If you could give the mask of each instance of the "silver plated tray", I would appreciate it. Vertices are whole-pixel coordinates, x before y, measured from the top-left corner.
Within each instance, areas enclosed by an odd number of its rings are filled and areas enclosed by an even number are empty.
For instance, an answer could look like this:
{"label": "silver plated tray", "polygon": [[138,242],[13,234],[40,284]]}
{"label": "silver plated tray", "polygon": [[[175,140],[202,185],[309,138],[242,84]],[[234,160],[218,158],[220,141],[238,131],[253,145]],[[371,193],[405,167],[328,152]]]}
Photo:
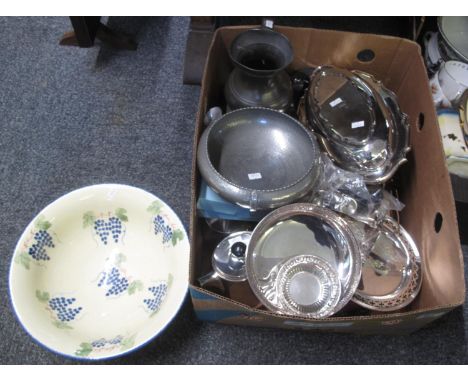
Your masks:
{"label": "silver plated tray", "polygon": [[[269,309],[275,312],[287,314],[291,313],[291,308],[281,296],[283,282],[281,276],[287,268],[283,268],[290,260],[299,256],[310,255],[317,257],[329,264],[333,270],[337,272],[340,284],[340,294],[339,301],[328,310],[321,317],[329,316],[337,312],[347,304],[353,296],[361,277],[361,267],[360,248],[352,232],[343,218],[338,214],[330,210],[307,203],[296,203],[279,208],[269,214],[258,224],[254,230],[247,250],[246,261],[247,278],[252,290],[260,301]],[[325,271],[321,271],[322,277],[326,284],[333,284],[333,277]],[[307,313],[298,311],[296,315],[307,317]],[[333,301],[335,295],[331,292],[329,300]],[[320,279],[319,275],[314,277]]]}
{"label": "silver plated tray", "polygon": [[392,311],[401,309],[411,303],[419,293],[422,281],[421,258],[419,251],[409,233],[405,230],[393,219],[389,217],[383,222],[378,236],[372,248],[363,260],[362,277],[353,299],[354,302],[368,309],[380,311]]}
{"label": "silver plated tray", "polygon": [[312,318],[319,318],[326,317],[333,314],[334,310],[340,299],[341,291],[340,281],[338,271],[322,258],[312,255],[301,255],[290,258],[283,264],[279,270],[277,287],[278,295],[281,305],[284,306],[284,313]]}
{"label": "silver plated tray", "polygon": [[390,179],[401,164],[406,161],[405,155],[409,150],[409,127],[406,115],[400,111],[395,94],[386,88],[372,76],[366,73],[358,71],[350,71],[330,66],[316,68],[311,77],[309,88],[305,99],[306,103],[305,107],[309,126],[316,134],[323,148],[328,155],[338,166],[363,176],[367,184],[380,184]]}

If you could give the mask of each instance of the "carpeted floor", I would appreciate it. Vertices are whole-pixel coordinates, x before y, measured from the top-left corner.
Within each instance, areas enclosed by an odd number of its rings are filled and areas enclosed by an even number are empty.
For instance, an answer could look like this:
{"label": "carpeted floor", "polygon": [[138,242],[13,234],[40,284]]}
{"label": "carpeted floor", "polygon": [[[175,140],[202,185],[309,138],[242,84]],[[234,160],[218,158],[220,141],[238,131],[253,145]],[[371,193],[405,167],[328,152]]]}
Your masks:
{"label": "carpeted floor", "polygon": [[[59,47],[58,41],[64,31],[71,29],[68,18],[1,18],[0,25],[0,199],[2,221],[0,231],[0,364],[65,364],[77,362],[49,352],[31,340],[14,317],[8,295],[8,270],[15,243],[26,225],[45,205],[69,191],[89,184],[115,182],[135,185],[158,195],[170,204],[188,228],[192,137],[200,88],[182,85],[182,71],[188,18],[110,18],[110,24],[136,35],[139,45],[137,52],[115,51],[105,47],[86,49]],[[196,321],[189,300],[167,330],[146,347],[126,357],[113,360],[108,363],[193,364],[226,364],[255,363],[266,364],[377,363],[468,363],[466,340],[468,309],[459,308],[417,333],[402,337],[362,336],[263,329],[217,325]]]}

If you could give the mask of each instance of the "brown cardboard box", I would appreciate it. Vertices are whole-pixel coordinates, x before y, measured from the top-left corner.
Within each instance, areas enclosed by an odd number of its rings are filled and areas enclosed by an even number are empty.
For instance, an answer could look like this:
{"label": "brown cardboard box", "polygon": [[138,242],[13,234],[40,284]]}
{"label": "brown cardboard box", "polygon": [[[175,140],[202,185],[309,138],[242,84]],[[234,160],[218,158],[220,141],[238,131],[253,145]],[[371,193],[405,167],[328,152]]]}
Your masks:
{"label": "brown cardboard box", "polygon": [[[251,27],[223,27],[215,33],[210,49],[203,78],[194,141],[192,176],[192,195],[190,288],[193,304],[199,319],[231,324],[351,332],[376,333],[404,333],[416,330],[462,304],[465,299],[465,285],[462,254],[459,240],[455,208],[449,176],[445,163],[440,134],[419,46],[412,41],[384,36],[302,28],[276,27],[289,38],[294,49],[295,57],[290,69],[329,64],[350,69],[358,69],[371,73],[397,94],[401,108],[409,117],[411,125],[410,140],[412,149],[408,156],[409,162],[400,169],[394,179],[400,198],[406,206],[400,216],[400,221],[413,237],[421,253],[423,266],[423,279],[421,292],[414,302],[404,310],[388,314],[374,313],[347,317],[342,316],[319,320],[310,320],[275,314],[264,310],[257,309],[210,292],[197,286],[197,278],[210,271],[211,253],[221,237],[216,237],[207,227],[203,219],[196,216],[196,208],[200,177],[196,163],[197,143],[204,128],[203,121],[206,110],[214,106],[223,106],[223,86],[232,68],[227,51],[235,35]],[[362,62],[357,57],[358,53],[369,48],[376,55],[370,62]]]}

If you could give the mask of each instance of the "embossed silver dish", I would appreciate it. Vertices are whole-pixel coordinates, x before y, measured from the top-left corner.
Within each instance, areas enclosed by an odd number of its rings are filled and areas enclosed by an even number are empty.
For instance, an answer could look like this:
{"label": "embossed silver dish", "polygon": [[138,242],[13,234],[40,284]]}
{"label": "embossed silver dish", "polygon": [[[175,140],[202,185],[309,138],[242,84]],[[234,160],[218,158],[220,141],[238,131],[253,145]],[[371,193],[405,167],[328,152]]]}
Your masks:
{"label": "embossed silver dish", "polygon": [[304,316],[311,318],[317,318],[326,317],[332,314],[340,299],[341,291],[341,286],[339,276],[337,270],[331,266],[328,262],[318,256],[310,255],[300,255],[288,259],[281,267],[278,273],[277,292],[280,303],[284,308],[283,313]]}
{"label": "embossed silver dish", "polygon": [[201,174],[210,187],[226,199],[239,205],[254,210],[275,208],[295,201],[309,192],[317,182],[320,172],[320,151],[315,138],[300,122],[285,114],[268,108],[245,108],[230,112],[214,120],[205,130],[200,138],[197,155],[198,166]]}
{"label": "embossed silver dish", "polygon": [[350,71],[330,66],[324,66],[316,69],[311,76],[310,83],[306,97],[306,113],[310,128],[316,133],[320,143],[326,152],[335,163],[342,168],[362,175],[368,184],[381,184],[391,178],[400,165],[406,162],[406,154],[409,150],[409,127],[406,115],[400,111],[395,94],[386,88],[372,76],[366,73],[358,71]]}
{"label": "embossed silver dish", "polygon": [[373,247],[363,260],[362,278],[353,298],[354,302],[368,309],[380,311],[392,311],[400,309],[411,303],[419,293],[422,281],[421,262],[419,251],[409,233],[405,230],[393,219],[388,217],[383,223]]}
{"label": "embossed silver dish", "polygon": [[[361,276],[361,267],[360,248],[346,222],[340,215],[330,210],[307,203],[298,203],[281,207],[267,215],[254,229],[248,248],[246,258],[246,268],[248,281],[257,298],[269,309],[275,312],[291,314],[292,302],[288,304],[284,297],[285,280],[292,277],[291,270],[286,271],[284,267],[292,259],[306,255],[317,257],[327,263],[337,273],[340,284],[340,296],[337,304],[331,303],[330,308],[319,314],[321,318],[337,312],[349,302],[355,292]],[[322,279],[328,284],[333,283],[333,278],[329,272],[324,271],[322,266],[322,270],[314,275],[306,275],[303,279],[314,279],[320,280],[317,274],[322,274]],[[297,308],[295,315],[307,317],[307,312]],[[330,293],[330,301],[334,301],[337,295]],[[309,286],[312,290],[318,281],[314,281]],[[291,275],[284,279],[283,274]]]}

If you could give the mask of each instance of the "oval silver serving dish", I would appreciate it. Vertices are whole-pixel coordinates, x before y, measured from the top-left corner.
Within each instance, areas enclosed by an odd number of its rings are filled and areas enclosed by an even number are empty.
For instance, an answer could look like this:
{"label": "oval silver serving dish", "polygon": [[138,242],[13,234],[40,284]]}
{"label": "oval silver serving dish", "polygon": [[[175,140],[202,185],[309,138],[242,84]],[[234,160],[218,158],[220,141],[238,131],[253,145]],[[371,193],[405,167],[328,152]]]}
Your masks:
{"label": "oval silver serving dish", "polygon": [[408,232],[401,227],[394,219],[388,217],[381,226],[378,236],[369,253],[364,256],[363,263],[362,278],[353,298],[354,302],[368,309],[380,311],[392,311],[400,309],[411,303],[419,293],[422,281],[421,258],[417,247]]}
{"label": "oval silver serving dish", "polygon": [[406,115],[400,111],[395,94],[386,88],[382,84],[369,74],[357,71],[350,71],[330,66],[324,66],[316,69],[311,76],[310,84],[306,97],[306,113],[310,128],[315,132],[322,146],[331,159],[339,166],[345,169],[362,175],[368,184],[381,184],[391,178],[400,165],[406,161],[405,155],[409,150],[409,127]]}
{"label": "oval silver serving dish", "polygon": [[253,210],[275,208],[295,201],[309,192],[317,182],[320,174],[320,152],[315,137],[299,122],[286,114],[267,108],[244,108],[227,113],[216,120],[204,131],[200,139],[197,154],[198,166],[201,174],[210,187],[228,200]]}
{"label": "oval silver serving dish", "polygon": [[[257,298],[269,309],[275,312],[318,318],[330,316],[344,307],[352,298],[361,277],[361,261],[360,248],[352,232],[343,218],[333,211],[307,203],[297,203],[279,208],[267,215],[254,229],[247,251],[246,260],[247,279]],[[291,307],[294,303],[287,304],[282,297],[283,286],[293,281],[292,276],[300,278],[296,281],[304,290],[296,290],[292,295],[299,296],[295,299],[300,308],[292,311]],[[333,290],[337,286],[332,272],[321,265],[313,271],[315,262],[301,259],[308,256],[313,256],[328,264],[333,271],[337,273],[340,288],[339,299],[335,301],[337,294]],[[307,268],[302,269],[302,276],[296,271],[291,274],[291,260],[295,266],[302,262]],[[324,294],[330,297],[330,306],[321,311],[324,304],[320,301]],[[327,285],[332,290],[318,293],[317,290]],[[284,276],[289,272],[292,280],[284,280]],[[312,309],[314,304],[318,304],[319,310]],[[308,300],[300,297],[309,294]],[[310,300],[315,295],[314,301]]]}

